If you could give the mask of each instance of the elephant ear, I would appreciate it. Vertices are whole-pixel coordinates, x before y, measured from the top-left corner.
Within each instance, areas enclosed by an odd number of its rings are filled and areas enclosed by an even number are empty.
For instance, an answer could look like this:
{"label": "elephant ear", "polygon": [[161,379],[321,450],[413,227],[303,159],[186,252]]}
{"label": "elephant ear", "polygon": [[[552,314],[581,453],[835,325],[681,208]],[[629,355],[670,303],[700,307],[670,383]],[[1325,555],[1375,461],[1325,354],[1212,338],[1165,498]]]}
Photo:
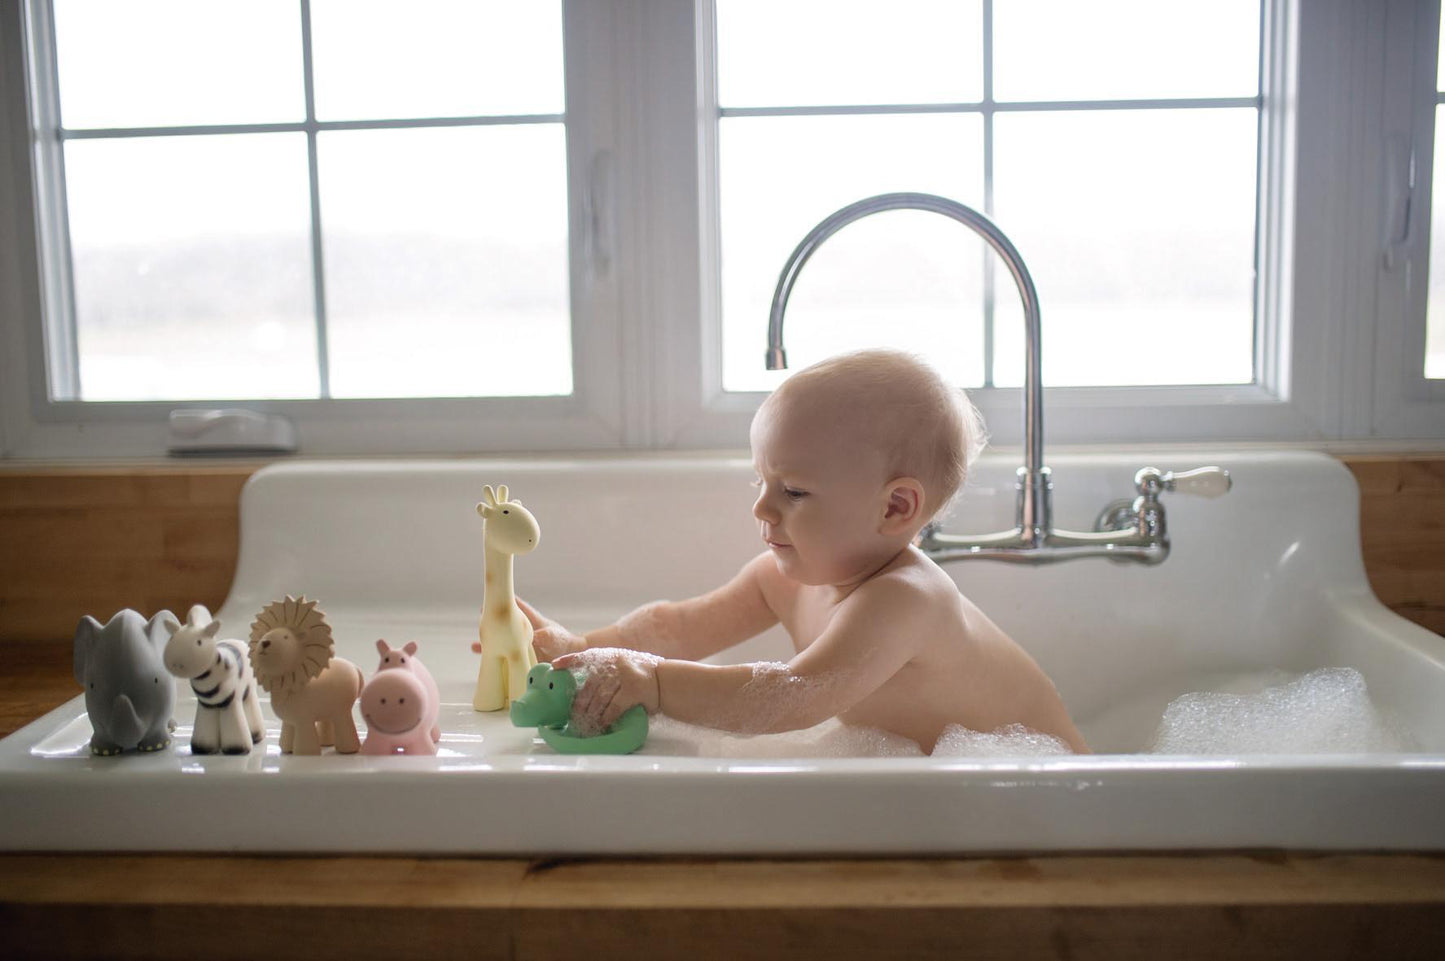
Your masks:
{"label": "elephant ear", "polygon": [[151,618],[146,627],[146,636],[151,645],[159,653],[163,653],[170,638],[181,626],[177,617],[168,610],[162,610]]}
{"label": "elephant ear", "polygon": [[93,616],[85,615],[79,622],[74,636],[73,653],[73,673],[76,681],[84,687],[86,682],[85,677],[85,669],[103,627]]}

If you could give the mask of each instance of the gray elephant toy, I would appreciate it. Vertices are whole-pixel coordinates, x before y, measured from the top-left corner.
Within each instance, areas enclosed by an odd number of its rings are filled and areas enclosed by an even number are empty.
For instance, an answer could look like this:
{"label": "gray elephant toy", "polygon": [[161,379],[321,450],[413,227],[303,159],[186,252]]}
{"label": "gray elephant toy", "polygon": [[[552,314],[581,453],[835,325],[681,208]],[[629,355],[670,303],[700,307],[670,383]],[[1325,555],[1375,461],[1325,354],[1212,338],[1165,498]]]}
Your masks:
{"label": "gray elephant toy", "polygon": [[175,683],[161,660],[167,640],[180,623],[170,611],[160,611],[148,623],[140,613],[127,609],[117,613],[103,626],[91,616],[82,617],[75,634],[73,660],[75,678],[84,688],[87,711],[94,733],[89,746],[93,755],[110,756],[131,748],[150,753],[168,747],[176,725],[172,715],[175,703]]}

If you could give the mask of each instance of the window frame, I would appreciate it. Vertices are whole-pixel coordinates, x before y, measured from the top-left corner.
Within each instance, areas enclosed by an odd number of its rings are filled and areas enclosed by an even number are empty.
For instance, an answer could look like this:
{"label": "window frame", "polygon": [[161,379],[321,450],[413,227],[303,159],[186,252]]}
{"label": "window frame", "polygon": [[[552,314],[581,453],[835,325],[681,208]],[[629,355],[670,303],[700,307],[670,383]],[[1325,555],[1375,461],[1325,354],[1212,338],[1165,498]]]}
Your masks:
{"label": "window frame", "polygon": [[1432,211],[1436,105],[1445,101],[1438,87],[1437,68],[1440,4],[1436,2],[1390,4],[1384,27],[1388,45],[1412,55],[1386,58],[1384,86],[1400,93],[1387,99],[1380,116],[1383,211],[1380,236],[1382,245],[1380,282],[1377,294],[1373,416],[1368,428],[1373,435],[1409,438],[1439,438],[1445,431],[1445,379],[1427,379],[1423,372],[1426,341]]}
{"label": "window frame", "polygon": [[[564,11],[575,395],[567,398],[267,402],[247,405],[296,418],[304,454],[517,451],[652,448],[741,448],[761,394],[722,391],[717,285],[716,102],[712,38],[713,1],[639,5],[620,0],[566,1]],[[1265,0],[1263,47],[1256,356],[1257,384],[1238,387],[1048,388],[1044,420],[1048,446],[1272,443],[1345,450],[1384,444],[1445,447],[1445,400],[1435,384],[1403,386],[1387,359],[1405,350],[1414,308],[1381,265],[1384,155],[1378,125],[1405,109],[1420,146],[1418,84],[1435,42],[1416,29],[1421,15],[1439,17],[1436,0],[1391,0],[1379,5],[1336,0]],[[0,168],[0,292],[0,457],[154,456],[164,452],[165,414],[182,404],[81,404],[48,399],[38,313],[53,295],[39,286],[22,11],[46,0],[0,5],[0,102],[7,139]],[[993,388],[970,392],[988,420],[996,448],[1021,448],[1021,390]],[[1417,153],[1415,211],[1428,210],[1428,153]],[[1409,257],[1418,265],[1428,256],[1428,229],[1417,229]]]}
{"label": "window frame", "polygon": [[[1258,329],[1271,331],[1256,340],[1257,383],[1250,385],[1163,387],[1063,387],[1046,389],[1046,435],[1070,445],[1104,443],[1294,440],[1324,441],[1331,433],[1321,401],[1309,388],[1317,378],[1303,372],[1319,367],[1320,359],[1303,350],[1288,354],[1288,339],[1273,333],[1287,327],[1288,298],[1265,288],[1266,271],[1260,271],[1256,293]],[[695,349],[701,362],[686,379],[702,385],[702,398],[683,389],[661,408],[670,414],[660,431],[670,445],[685,447],[727,446],[730,438],[746,437],[747,422],[764,396],[761,392],[726,393],[721,389],[721,319],[717,294],[717,98],[712,36],[713,0],[702,0],[690,45],[701,52],[696,79],[701,132],[698,177],[702,222],[714,227],[692,241],[701,265],[701,343],[688,339],[679,345],[679,354]],[[1295,29],[1293,3],[1266,3],[1262,27],[1263,48],[1261,136],[1276,148],[1272,157],[1263,148],[1258,197],[1262,263],[1267,255],[1282,279],[1289,267],[1289,233],[1288,172],[1293,155],[1292,106],[1297,100],[1294,73],[1286,69]],[[971,389],[970,396],[986,417],[994,447],[1021,448],[1023,392],[1017,388]],[[1042,310],[1048,316],[1048,291],[1040,291]],[[679,231],[674,243],[685,244],[691,239]],[[1011,285],[998,296],[1013,296]],[[759,363],[766,344],[759,340]],[[681,84],[680,73],[669,86]]]}
{"label": "window frame", "polygon": [[[27,0],[0,8],[0,52],[5,60],[0,89],[7,151],[0,165],[0,222],[17,241],[0,258],[0,279],[13,295],[4,303],[4,388],[0,395],[0,456],[85,457],[164,455],[167,419],[172,409],[238,407],[286,415],[297,424],[302,452],[315,454],[611,448],[626,444],[618,380],[608,359],[618,353],[620,307],[607,244],[611,234],[599,211],[615,210],[606,194],[610,184],[594,174],[616,131],[607,121],[609,105],[594,95],[614,82],[613,49],[578,43],[565,45],[565,71],[571,325],[574,393],[561,397],[523,397],[96,402],[55,398],[74,394],[74,338],[62,169],[54,63],[55,48],[49,0]],[[597,34],[598,8],[571,1],[563,5],[563,38]],[[314,120],[301,125],[314,135]]]}

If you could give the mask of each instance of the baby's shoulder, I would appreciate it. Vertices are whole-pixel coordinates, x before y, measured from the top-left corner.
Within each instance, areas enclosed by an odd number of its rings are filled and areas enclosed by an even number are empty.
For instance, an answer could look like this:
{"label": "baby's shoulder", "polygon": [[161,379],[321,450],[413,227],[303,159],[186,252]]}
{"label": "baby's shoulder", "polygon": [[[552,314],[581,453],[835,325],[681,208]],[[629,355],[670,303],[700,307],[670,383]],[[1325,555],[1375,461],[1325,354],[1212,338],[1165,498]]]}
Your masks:
{"label": "baby's shoulder", "polygon": [[925,617],[944,609],[954,609],[958,603],[960,595],[952,580],[937,565],[915,549],[910,548],[872,577],[853,594],[859,603],[884,605],[903,608]]}

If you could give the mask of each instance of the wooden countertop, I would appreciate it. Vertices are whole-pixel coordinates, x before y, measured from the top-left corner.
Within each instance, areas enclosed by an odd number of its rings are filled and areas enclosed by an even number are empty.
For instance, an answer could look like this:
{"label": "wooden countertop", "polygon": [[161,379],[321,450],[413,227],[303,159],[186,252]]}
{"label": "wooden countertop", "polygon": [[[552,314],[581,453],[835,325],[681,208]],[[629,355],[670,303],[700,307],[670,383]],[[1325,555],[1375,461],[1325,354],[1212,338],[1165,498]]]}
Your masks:
{"label": "wooden countertop", "polygon": [[[509,959],[596,957],[681,958],[1108,958],[1445,958],[1445,855],[1243,853],[882,860],[540,860],[465,858],[0,855],[0,957],[307,958],[391,957]],[[13,642],[0,678],[0,736],[11,732],[76,694],[68,644]]]}

